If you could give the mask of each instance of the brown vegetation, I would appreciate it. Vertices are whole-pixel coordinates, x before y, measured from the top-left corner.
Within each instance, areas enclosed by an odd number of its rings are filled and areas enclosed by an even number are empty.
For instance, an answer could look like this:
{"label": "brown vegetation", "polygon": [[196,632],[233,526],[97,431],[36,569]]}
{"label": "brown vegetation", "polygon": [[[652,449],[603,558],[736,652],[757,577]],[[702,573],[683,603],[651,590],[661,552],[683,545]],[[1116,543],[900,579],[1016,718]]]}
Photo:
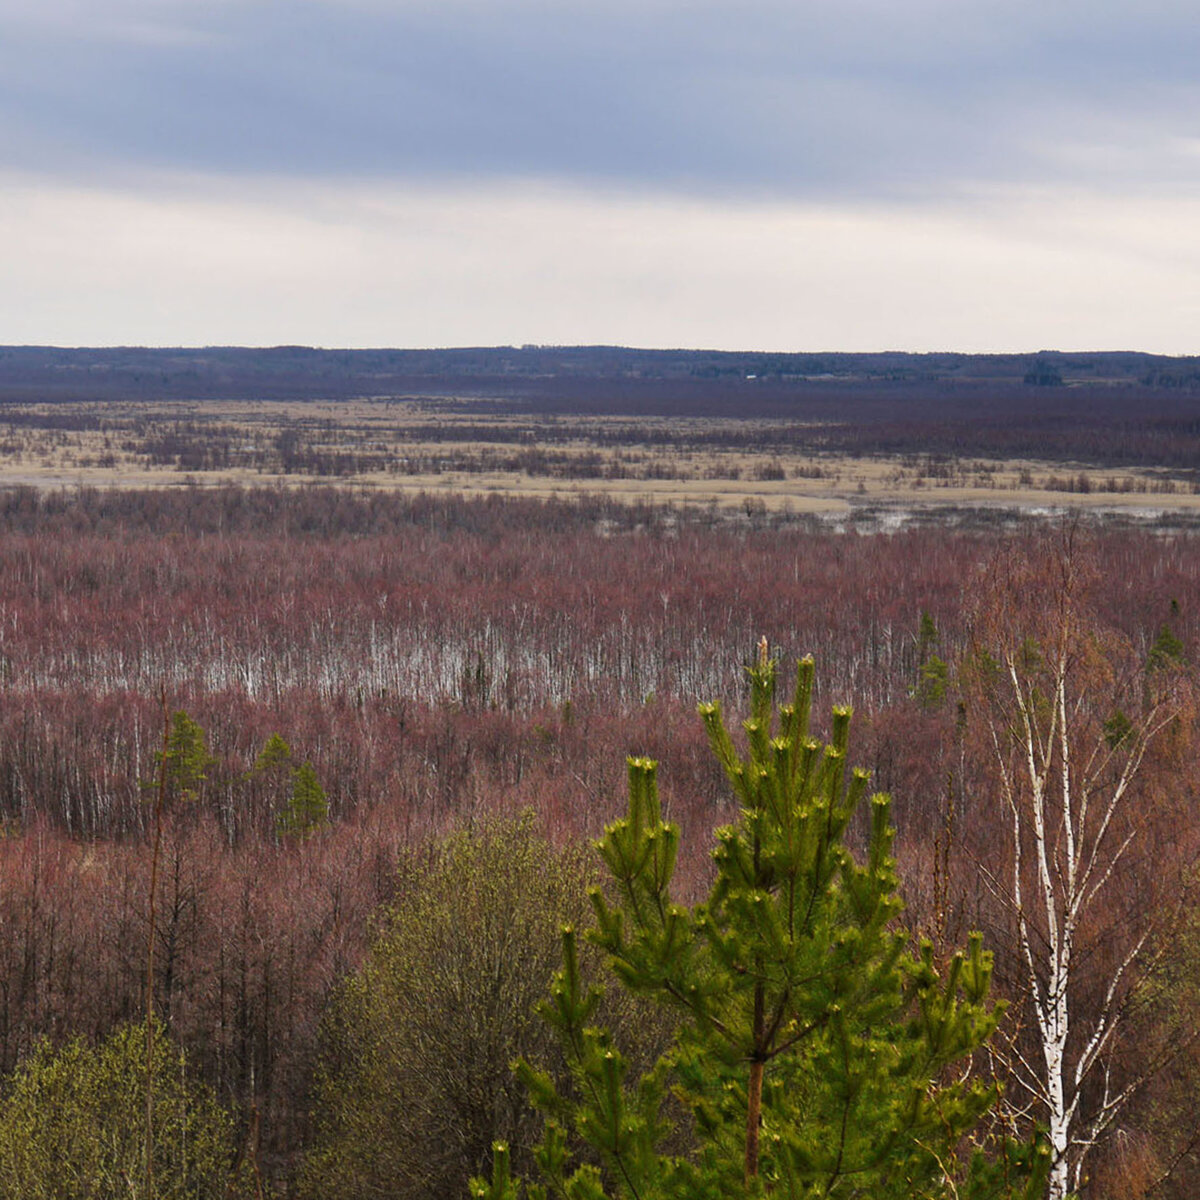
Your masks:
{"label": "brown vegetation", "polygon": [[[971,712],[958,709],[957,668],[971,650],[970,584],[1005,539],[1000,533],[914,530],[890,536],[835,535],[794,521],[734,522],[594,499],[575,505],[323,490],[217,489],[0,494],[0,1070],[8,1072],[39,1035],[96,1037],[142,1013],[152,788],[161,735],[160,689],[205,729],[214,760],[193,804],[171,806],[164,833],[154,957],[158,1012],[224,1101],[261,1117],[264,1166],[284,1179],[308,1136],[308,1100],[318,1028],[332,991],[367,950],[371,914],[404,887],[405,851],[484,812],[532,809],[554,840],[596,835],[618,809],[627,753],[660,759],[664,808],[694,848],[728,815],[726,793],[695,714],[696,699],[721,696],[734,719],[744,701],[741,671],[763,632],[785,660],[810,651],[819,663],[819,711],[849,700],[858,708],[855,756],[892,795],[911,923],[952,943],[981,926],[999,951],[1011,933],[1011,917],[983,885],[977,863],[1002,859],[994,777]],[[1165,625],[1188,662],[1200,647],[1200,562],[1192,538],[1126,530],[1086,535],[1089,617],[1119,640],[1130,663],[1146,663]],[[1139,774],[1138,801],[1159,813],[1119,881],[1120,906],[1159,902],[1194,860],[1192,718],[1183,713],[1171,736],[1154,743]],[[303,838],[280,833],[278,787],[251,767],[276,732],[313,766],[330,802],[330,828]],[[1176,1143],[1155,1119],[1195,1078],[1168,1074],[1126,1124],[1148,1179],[1169,1165]],[[1148,1046],[1180,1011],[1146,990],[1131,997],[1130,1034]],[[1194,945],[1174,937],[1159,960],[1179,998],[1195,989]],[[679,868],[685,886],[700,891],[709,866],[700,849]],[[1018,973],[996,963],[1013,999],[1023,998]],[[1097,1155],[1097,1172],[1119,1172],[1116,1149]],[[1035,528],[1007,536],[1037,552]]]}

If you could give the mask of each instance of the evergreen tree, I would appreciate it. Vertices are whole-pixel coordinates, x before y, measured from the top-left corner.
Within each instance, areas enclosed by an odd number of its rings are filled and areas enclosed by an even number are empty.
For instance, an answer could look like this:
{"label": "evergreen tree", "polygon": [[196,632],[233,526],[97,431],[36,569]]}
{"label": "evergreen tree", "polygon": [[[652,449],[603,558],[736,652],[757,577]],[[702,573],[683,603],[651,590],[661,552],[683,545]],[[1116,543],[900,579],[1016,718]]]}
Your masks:
{"label": "evergreen tree", "polygon": [[922,610],[920,617],[917,641],[918,665],[924,664],[940,642],[940,634],[933,618],[927,610]]}
{"label": "evergreen tree", "polygon": [[289,743],[278,734],[272,734],[263,747],[246,779],[264,779],[273,793],[271,803],[275,811],[275,829],[278,836],[306,836],[328,824],[329,808],[327,797],[311,763],[306,761],[297,766]]}
{"label": "evergreen tree", "polygon": [[310,762],[306,761],[292,772],[290,795],[287,804],[276,816],[276,828],[280,836],[305,836],[328,824],[328,802],[324,791]]}
{"label": "evergreen tree", "polygon": [[215,762],[208,748],[204,729],[183,710],[177,710],[171,716],[162,754],[163,778],[166,790],[184,800],[195,800],[210,768]]}
{"label": "evergreen tree", "polygon": [[291,768],[293,760],[291,748],[286,740],[277,733],[271,735],[256,759],[251,775],[272,774],[282,770]]}
{"label": "evergreen tree", "polygon": [[143,1027],[145,1053],[142,1087],[145,1119],[143,1128],[144,1146],[142,1165],[145,1173],[142,1185],[147,1196],[152,1197],[159,1191],[155,1181],[158,1155],[156,1144],[156,1074],[158,1022],[155,1013],[155,981],[154,958],[157,922],[158,879],[162,844],[164,808],[169,795],[185,801],[195,801],[209,769],[215,761],[209,752],[203,728],[182,709],[168,716],[165,687],[162,694],[163,737],[154,807],[154,834],[150,868],[149,905],[146,940],[145,1020]]}
{"label": "evergreen tree", "polygon": [[[751,716],[745,723],[749,755],[739,756],[715,702],[699,709],[713,747],[741,804],[741,820],[717,832],[716,878],[707,902],[690,909],[671,900],[671,882],[680,834],[661,818],[653,761],[629,760],[629,815],[609,826],[598,847],[612,877],[609,893],[591,892],[597,925],[587,936],[606,952],[619,985],[672,1008],[681,1024],[670,1050],[636,1081],[610,1032],[591,1025],[600,992],[581,983],[575,930],[563,931],[564,961],[542,1013],[559,1034],[572,1067],[574,1086],[565,1090],[526,1062],[517,1068],[548,1123],[536,1158],[542,1182],[529,1186],[531,1200],[553,1195],[575,1200],[753,1196],[911,1198],[1033,1195],[1046,1172],[1043,1150],[1002,1141],[988,1159],[970,1136],[996,1099],[997,1089],[969,1072],[970,1057],[991,1035],[1001,1010],[987,1000],[992,966],[977,934],[939,975],[928,943],[915,954],[895,921],[900,912],[887,796],[870,798],[868,850],[860,863],[846,846],[847,829],[867,793],[867,772],[846,770],[851,709],[834,708],[830,744],[823,746],[808,733],[814,668],[810,659],[799,663],[794,698],[772,719],[776,669],[764,646],[751,673]],[[514,1200],[521,1190],[509,1175],[508,1147],[499,1146],[490,1182],[474,1181],[477,1200]],[[693,1132],[691,1151],[668,1152],[668,1140],[679,1121]]]}
{"label": "evergreen tree", "polygon": [[918,663],[918,681],[913,693],[919,704],[925,709],[936,709],[944,703],[946,695],[949,676],[948,664],[934,652],[940,641],[940,634],[929,612],[922,610],[917,643]]}
{"label": "evergreen tree", "polygon": [[1164,622],[1150,648],[1147,658],[1147,672],[1168,671],[1183,664],[1185,659],[1185,648],[1183,643],[1175,634],[1168,624]]}

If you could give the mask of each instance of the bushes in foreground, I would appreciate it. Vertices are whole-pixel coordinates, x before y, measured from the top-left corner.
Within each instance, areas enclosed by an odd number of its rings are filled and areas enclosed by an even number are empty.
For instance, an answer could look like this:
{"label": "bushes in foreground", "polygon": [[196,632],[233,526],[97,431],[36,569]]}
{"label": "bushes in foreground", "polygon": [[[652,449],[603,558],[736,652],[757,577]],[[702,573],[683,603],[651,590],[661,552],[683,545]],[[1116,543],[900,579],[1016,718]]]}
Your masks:
{"label": "bushes in foreground", "polygon": [[43,1040],[14,1073],[0,1101],[0,1196],[38,1200],[230,1200],[253,1193],[253,1163],[236,1155],[233,1121],[208,1087],[190,1073],[185,1058],[158,1027],[153,1041],[151,1101],[153,1128],[151,1164],[147,1165],[147,1030],[145,1023],[121,1027],[94,1047],[77,1038],[56,1049]]}
{"label": "bushes in foreground", "polygon": [[325,1022],[323,1067],[316,1088],[316,1142],[304,1168],[301,1193],[316,1200],[326,1197],[360,1200],[385,1194],[399,1199],[463,1195],[467,1179],[485,1163],[493,1138],[528,1139],[533,1121],[508,1064],[517,1053],[546,1054],[551,1040],[532,1011],[554,972],[558,923],[582,915],[584,861],[578,850],[552,851],[526,818],[518,822],[488,821],[474,831],[457,833],[408,864],[402,894],[383,912],[367,961],[335,995]]}
{"label": "bushes in foreground", "polygon": [[[314,1199],[366,1200],[384,1194],[399,1200],[465,1196],[468,1179],[486,1166],[495,1138],[531,1146],[540,1124],[510,1066],[519,1054],[547,1061],[561,1080],[566,1067],[553,1035],[535,1013],[557,964],[558,932],[563,921],[582,921],[587,905],[585,890],[591,857],[580,845],[555,850],[535,828],[532,813],[517,819],[490,818],[422,853],[408,855],[402,894],[383,911],[367,961],[334,996],[324,1025],[322,1063],[315,1094],[316,1137],[302,1172],[300,1194]],[[666,1033],[661,1017],[625,1006],[611,1015],[632,1030],[641,1057],[652,1057]]]}

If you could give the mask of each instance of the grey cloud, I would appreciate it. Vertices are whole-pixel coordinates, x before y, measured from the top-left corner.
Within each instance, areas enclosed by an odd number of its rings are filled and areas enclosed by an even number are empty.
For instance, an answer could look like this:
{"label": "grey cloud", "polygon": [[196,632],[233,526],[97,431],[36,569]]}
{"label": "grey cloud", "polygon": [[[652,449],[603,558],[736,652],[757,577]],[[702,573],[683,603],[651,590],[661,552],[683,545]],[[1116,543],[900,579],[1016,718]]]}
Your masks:
{"label": "grey cloud", "polygon": [[1068,180],[1109,184],[1132,173],[1153,184],[1195,184],[1200,165],[1181,145],[1200,136],[1200,29],[1182,5],[1020,3],[744,3],[536,4],[495,0],[487,4],[145,4],[124,0],[119,24],[89,27],[87,18],[41,25],[0,13],[0,154],[8,165],[69,172],[141,168],[337,177],[542,177],[619,186],[812,197],[922,195],[970,182]]}

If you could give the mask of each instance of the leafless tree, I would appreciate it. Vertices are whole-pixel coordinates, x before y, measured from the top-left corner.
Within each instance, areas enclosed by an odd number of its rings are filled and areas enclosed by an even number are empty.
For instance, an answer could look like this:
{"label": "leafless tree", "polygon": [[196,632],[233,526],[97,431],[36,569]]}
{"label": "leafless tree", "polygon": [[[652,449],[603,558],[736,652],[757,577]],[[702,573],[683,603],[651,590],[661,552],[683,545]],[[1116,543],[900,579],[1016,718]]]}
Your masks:
{"label": "leafless tree", "polygon": [[1088,558],[1069,529],[1031,553],[1002,553],[991,565],[978,592],[974,649],[965,673],[986,716],[981,735],[992,759],[1008,853],[980,865],[986,879],[1011,916],[1020,981],[1028,995],[1032,1040],[1013,1039],[1011,1066],[1015,1079],[1046,1126],[1054,1157],[1049,1200],[1062,1200],[1081,1186],[1088,1153],[1109,1130],[1132,1095],[1161,1063],[1151,1053],[1133,1070],[1116,1065],[1123,1017],[1157,934],[1161,910],[1134,907],[1122,893],[1140,854],[1140,839],[1156,816],[1156,791],[1142,775],[1150,747],[1176,721],[1184,701],[1170,643],[1139,647],[1089,613],[1084,598]]}

